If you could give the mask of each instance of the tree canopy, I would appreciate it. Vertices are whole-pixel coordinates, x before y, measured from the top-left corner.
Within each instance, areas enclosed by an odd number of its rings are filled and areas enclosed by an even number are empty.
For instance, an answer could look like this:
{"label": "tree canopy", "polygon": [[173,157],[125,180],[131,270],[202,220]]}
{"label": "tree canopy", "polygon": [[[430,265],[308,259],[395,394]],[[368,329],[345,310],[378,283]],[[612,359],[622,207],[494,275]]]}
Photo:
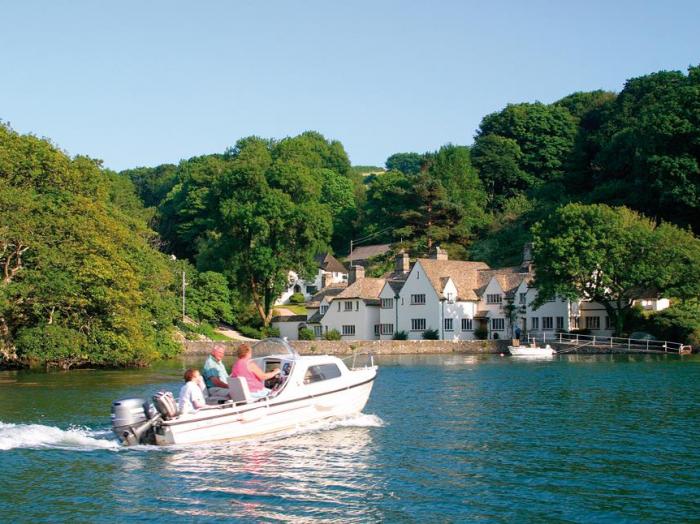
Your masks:
{"label": "tree canopy", "polygon": [[667,296],[685,298],[700,296],[700,241],[689,232],[668,224],[655,225],[653,221],[624,207],[614,208],[601,204],[590,205],[569,204],[556,210],[547,220],[540,222],[533,227],[534,243],[534,261],[537,269],[535,284],[538,290],[538,304],[555,296],[595,301],[604,306],[617,333],[621,332],[625,317],[636,298]]}
{"label": "tree canopy", "polygon": [[128,191],[129,182],[101,169],[99,162],[80,156],[71,158],[47,141],[28,135],[20,135],[4,125],[0,127],[0,214],[4,217],[0,229],[0,266],[4,269],[0,286],[0,344],[4,360],[38,361],[66,366],[90,364],[140,364],[178,349],[171,338],[175,311],[173,275],[165,257],[150,246],[155,237],[144,221],[142,208]]}

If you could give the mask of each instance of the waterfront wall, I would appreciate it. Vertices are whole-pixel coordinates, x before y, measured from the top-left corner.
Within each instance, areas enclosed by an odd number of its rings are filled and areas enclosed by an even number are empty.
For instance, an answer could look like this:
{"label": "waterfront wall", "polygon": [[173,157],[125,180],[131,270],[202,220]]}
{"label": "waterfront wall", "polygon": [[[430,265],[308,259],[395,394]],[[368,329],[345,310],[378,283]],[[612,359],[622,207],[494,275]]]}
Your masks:
{"label": "waterfront wall", "polygon": [[[294,340],[289,342],[300,354],[305,355],[321,354],[342,355],[349,355],[355,351],[362,352],[370,351],[376,355],[387,354],[453,354],[453,353],[474,355],[479,354],[498,354],[507,351],[507,347],[510,341],[502,340],[479,340],[457,341],[425,340],[407,340],[329,341],[325,340],[305,341]],[[204,341],[184,341],[185,349],[184,353],[190,355],[203,355],[209,353],[216,342]],[[241,342],[218,342],[226,347],[229,353],[235,352]]]}

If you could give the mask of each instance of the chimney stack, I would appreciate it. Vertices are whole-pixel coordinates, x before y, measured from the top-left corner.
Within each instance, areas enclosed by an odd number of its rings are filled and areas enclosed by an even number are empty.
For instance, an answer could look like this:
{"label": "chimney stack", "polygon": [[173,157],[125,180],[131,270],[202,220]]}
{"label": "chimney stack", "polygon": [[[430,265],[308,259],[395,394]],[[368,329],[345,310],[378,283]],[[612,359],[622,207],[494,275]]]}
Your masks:
{"label": "chimney stack", "polygon": [[523,271],[527,272],[531,271],[533,259],[532,254],[532,243],[529,242],[524,244],[523,251],[523,258],[521,268]]}
{"label": "chimney stack", "polygon": [[438,260],[448,260],[448,255],[447,251],[442,249],[438,246],[436,246],[435,250],[432,256],[433,259]]}
{"label": "chimney stack", "polygon": [[410,262],[408,253],[405,252],[405,250],[400,250],[396,257],[396,262],[395,271],[400,274],[407,274],[410,270]]}
{"label": "chimney stack", "polygon": [[365,268],[360,265],[354,265],[350,270],[348,282],[348,285],[352,285],[355,282],[361,279],[365,279]]}

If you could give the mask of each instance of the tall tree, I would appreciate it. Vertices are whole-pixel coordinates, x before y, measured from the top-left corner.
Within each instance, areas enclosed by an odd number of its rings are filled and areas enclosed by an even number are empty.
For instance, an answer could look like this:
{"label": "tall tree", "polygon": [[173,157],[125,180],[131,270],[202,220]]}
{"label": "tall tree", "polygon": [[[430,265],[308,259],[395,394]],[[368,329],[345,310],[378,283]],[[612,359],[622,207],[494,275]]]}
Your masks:
{"label": "tall tree", "polygon": [[416,153],[397,153],[390,156],[386,161],[386,169],[390,171],[395,170],[408,175],[414,175],[420,173],[424,160],[424,155]]}
{"label": "tall tree", "polygon": [[475,140],[475,147],[487,136],[494,135],[515,140],[522,154],[519,167],[538,182],[544,182],[561,178],[564,172],[564,164],[571,149],[576,132],[576,120],[565,107],[553,105],[547,105],[538,102],[534,103],[511,104],[501,111],[484,116]]}
{"label": "tall tree", "polygon": [[657,228],[653,222],[626,208],[612,208],[601,204],[593,205],[569,204],[560,208],[545,221],[540,222],[533,227],[538,304],[557,295],[573,299],[591,300],[603,305],[617,334],[621,334],[625,318],[632,306],[634,299],[643,294],[696,296],[700,291],[700,241],[690,233],[668,224]]}

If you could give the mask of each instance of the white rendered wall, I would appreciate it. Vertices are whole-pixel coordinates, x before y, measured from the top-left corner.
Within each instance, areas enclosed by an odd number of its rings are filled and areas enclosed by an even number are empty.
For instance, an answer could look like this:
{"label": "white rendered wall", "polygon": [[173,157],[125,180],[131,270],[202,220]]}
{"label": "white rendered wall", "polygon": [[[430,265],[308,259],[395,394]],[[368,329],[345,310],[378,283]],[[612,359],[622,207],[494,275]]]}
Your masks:
{"label": "white rendered wall", "polygon": [[[441,314],[439,297],[426,276],[419,261],[412,268],[406,281],[400,293],[399,306],[399,320],[398,331],[405,331],[408,335],[408,339],[413,340],[417,340],[422,339],[423,330],[417,331],[411,331],[411,319],[416,318],[426,318],[426,329],[436,329],[440,331]],[[423,305],[411,305],[411,294],[425,294],[427,302]]]}
{"label": "white rendered wall", "polygon": [[[373,340],[379,338],[374,335],[374,326],[379,323],[379,306],[367,306],[363,299],[348,299],[336,298],[331,302],[328,310],[321,322],[324,334],[328,331],[335,329],[342,334],[342,325],[355,325],[355,336],[342,336],[342,340]],[[345,311],[345,301],[352,302],[353,307],[352,311]],[[338,304],[340,304],[340,311],[338,311]]]}

